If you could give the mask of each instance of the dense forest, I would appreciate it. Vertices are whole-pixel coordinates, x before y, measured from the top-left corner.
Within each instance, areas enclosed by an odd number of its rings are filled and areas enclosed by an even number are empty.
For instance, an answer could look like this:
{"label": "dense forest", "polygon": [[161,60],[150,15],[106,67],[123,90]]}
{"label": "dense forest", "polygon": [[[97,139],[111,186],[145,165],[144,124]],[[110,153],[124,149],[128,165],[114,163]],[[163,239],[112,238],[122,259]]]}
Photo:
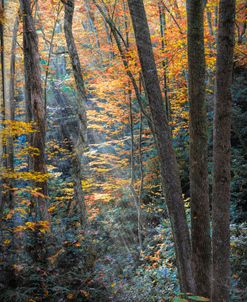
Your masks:
{"label": "dense forest", "polygon": [[198,301],[227,302],[247,301],[247,38],[247,0],[0,0],[0,83],[1,87],[0,134],[0,302],[63,302],[67,301],[88,302],[175,302]]}

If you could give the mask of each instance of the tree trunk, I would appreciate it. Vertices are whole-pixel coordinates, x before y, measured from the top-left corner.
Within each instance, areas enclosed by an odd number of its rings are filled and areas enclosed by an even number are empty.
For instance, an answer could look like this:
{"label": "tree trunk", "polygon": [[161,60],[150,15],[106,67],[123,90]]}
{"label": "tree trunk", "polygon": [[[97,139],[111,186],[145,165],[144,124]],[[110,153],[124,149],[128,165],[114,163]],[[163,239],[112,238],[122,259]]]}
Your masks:
{"label": "tree trunk", "polygon": [[4,44],[4,1],[2,0],[0,4],[0,47],[1,59],[0,57],[1,65],[1,81],[2,95],[1,112],[2,118],[4,121],[5,117],[5,103],[6,99],[5,82],[5,71],[4,46],[5,42]]}
{"label": "tree trunk", "polygon": [[[166,33],[165,35],[166,27],[166,12],[162,1],[159,1],[159,5],[158,3],[159,8],[160,26],[161,44],[162,52],[163,56],[165,53]],[[163,90],[165,102],[165,110],[166,108],[167,119],[170,120],[170,106],[168,94],[167,75],[168,60],[166,59],[164,59],[162,63],[163,69]]]}
{"label": "tree trunk", "polygon": [[86,109],[86,100],[87,100],[85,87],[84,80],[82,75],[82,71],[79,58],[74,39],[73,35],[72,26],[73,22],[74,6],[74,0],[67,0],[66,2],[62,1],[64,4],[65,13],[64,20],[64,29],[66,41],[67,46],[72,67],[78,95],[77,103],[78,109],[78,114],[81,124],[81,132],[84,143],[86,143],[87,126]]}
{"label": "tree trunk", "polygon": [[216,302],[229,301],[230,279],[230,264],[229,260],[230,252],[230,215],[229,211],[230,203],[230,188],[231,166],[231,109],[232,105],[231,90],[233,62],[234,40],[235,0],[221,0],[219,8],[219,16],[217,48],[216,77],[216,92],[214,113],[213,162],[214,171],[213,174],[213,200],[212,204],[213,236],[213,272],[212,295],[212,301]]}
{"label": "tree trunk", "polygon": [[156,66],[151,42],[149,29],[146,16],[144,5],[142,0],[128,0],[129,7],[135,34],[138,51],[144,80],[148,97],[154,128],[154,132],[156,139],[157,148],[160,160],[161,177],[163,189],[167,204],[173,232],[177,256],[180,281],[182,291],[189,292],[194,292],[194,283],[191,256],[191,247],[188,227],[185,214],[184,202],[182,197],[182,193],[178,167],[174,150],[172,144],[171,131],[169,127],[165,110],[163,105],[161,89],[160,89]]}
{"label": "tree trunk", "polygon": [[44,89],[44,99],[45,109],[47,106],[47,100],[48,88],[48,84],[49,70],[52,57],[52,55],[54,47],[53,43],[54,41],[57,25],[59,21],[59,16],[63,8],[61,2],[59,2],[56,9],[56,17],[54,23],[52,32],[50,41],[50,45],[48,54],[48,58],[46,68],[45,78]]}
{"label": "tree trunk", "polygon": [[23,43],[24,63],[24,68],[25,86],[25,100],[26,118],[26,122],[31,122],[32,120],[32,114],[31,95],[31,86],[29,85],[26,84],[31,82],[30,76],[31,72],[30,67],[30,56],[29,56],[31,49],[30,51],[30,46],[28,41],[27,38],[27,34],[26,36],[23,30]]}
{"label": "tree trunk", "polygon": [[187,9],[188,29],[187,33],[188,43],[188,66],[189,70],[188,83],[188,88],[190,107],[190,186],[191,208],[192,247],[192,260],[194,264],[196,288],[196,294],[201,296],[210,297],[210,275],[211,253],[210,226],[209,201],[208,184],[208,146],[207,123],[207,115],[205,95],[205,62],[204,39],[204,0],[192,1],[194,0],[187,0]]}
{"label": "tree trunk", "polygon": [[[17,36],[19,25],[19,16],[17,16],[15,22],[13,30],[12,43],[11,49],[10,68],[9,94],[9,102],[10,100],[9,107],[9,119],[12,121],[16,120],[15,119],[15,97],[16,65],[16,52]],[[7,147],[7,168],[11,170],[13,173],[14,169],[14,139],[12,136],[8,138]],[[9,180],[9,185],[10,189],[8,195],[8,200],[9,206],[12,210],[14,207],[14,196],[12,188],[13,188],[13,181]]]}
{"label": "tree trunk", "polygon": [[81,225],[84,226],[86,222],[86,209],[85,207],[81,182],[81,157],[83,153],[83,150],[86,145],[87,141],[87,126],[86,107],[86,103],[87,99],[84,81],[78,53],[76,47],[72,29],[75,0],[67,0],[66,2],[62,1],[64,5],[65,14],[64,19],[64,29],[67,46],[72,67],[77,90],[77,110],[76,114],[78,117],[78,131],[77,136],[72,139],[74,148],[73,153],[72,166],[72,171],[74,179],[74,195],[78,205],[81,211]]}
{"label": "tree trunk", "polygon": [[[28,119],[32,116],[32,120],[35,124],[37,131],[32,135],[31,144],[33,148],[39,149],[39,154],[32,159],[32,167],[34,172],[38,172],[44,174],[46,173],[45,156],[45,136],[46,132],[45,109],[42,93],[42,88],[40,64],[39,60],[40,60],[38,49],[38,38],[35,27],[33,17],[32,17],[30,0],[20,0],[23,18],[23,28],[24,54],[25,60],[24,64],[25,68],[25,84],[28,100]],[[37,181],[36,186],[40,188],[40,193],[42,193],[43,197],[36,198],[37,206],[36,216],[43,220],[48,219],[48,212],[45,197],[47,194],[47,181],[41,182]]]}
{"label": "tree trunk", "polygon": [[142,240],[142,233],[141,212],[141,200],[138,195],[135,188],[135,151],[134,130],[134,124],[133,111],[132,96],[132,92],[130,86],[130,82],[129,84],[129,88],[127,93],[129,104],[129,116],[130,130],[131,144],[130,165],[130,191],[132,194],[135,206],[137,213],[137,232],[139,245],[138,250],[141,255],[143,245]]}
{"label": "tree trunk", "polygon": [[[5,119],[5,83],[4,76],[5,78],[4,65],[4,1],[1,1],[0,4],[0,56],[1,76],[1,96],[0,111],[1,121],[3,122]],[[4,199],[3,187],[4,181],[1,177],[0,182],[0,214],[1,216],[4,208],[5,198]],[[3,155],[5,155],[5,149],[3,139],[1,135],[0,140],[1,138],[0,145],[0,153],[1,157],[0,158],[0,168],[4,167]]]}

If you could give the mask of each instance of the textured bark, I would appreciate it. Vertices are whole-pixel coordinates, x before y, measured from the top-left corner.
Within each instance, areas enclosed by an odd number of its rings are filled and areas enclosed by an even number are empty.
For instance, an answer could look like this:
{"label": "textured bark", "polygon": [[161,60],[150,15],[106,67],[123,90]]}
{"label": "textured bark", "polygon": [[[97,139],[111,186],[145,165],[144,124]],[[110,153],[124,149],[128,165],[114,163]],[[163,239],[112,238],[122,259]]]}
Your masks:
{"label": "textured bark", "polygon": [[64,29],[66,41],[67,46],[72,67],[77,90],[78,97],[77,101],[78,111],[78,115],[81,123],[81,127],[80,132],[82,135],[83,142],[86,143],[87,126],[86,107],[86,100],[87,100],[85,87],[84,80],[82,74],[82,70],[78,54],[73,35],[72,26],[73,22],[74,6],[75,0],[67,0],[66,2],[62,1],[64,4],[65,15],[64,18]]}
{"label": "textured bark", "polygon": [[148,97],[154,128],[154,132],[156,139],[157,148],[160,160],[161,177],[163,189],[167,204],[173,232],[177,256],[180,281],[182,291],[190,292],[194,292],[194,283],[191,256],[191,247],[188,226],[186,221],[185,212],[178,167],[174,150],[172,144],[171,134],[162,100],[162,95],[159,83],[157,72],[150,36],[144,5],[142,0],[128,0],[129,7],[135,34],[138,51],[144,80]]}
{"label": "textured bark", "polygon": [[5,91],[5,62],[4,55],[5,57],[4,50],[4,1],[2,0],[0,4],[0,45],[1,49],[0,47],[1,59],[0,57],[1,65],[1,81],[2,95],[1,112],[3,120],[5,119],[5,101],[6,96]]}
{"label": "textured bark", "polygon": [[[86,223],[86,210],[84,202],[84,199],[81,182],[81,158],[83,154],[83,150],[86,145],[87,141],[87,127],[86,104],[87,99],[84,81],[78,53],[76,47],[72,29],[74,9],[75,0],[67,0],[66,2],[62,1],[64,4],[65,15],[64,18],[64,29],[66,41],[72,67],[77,90],[77,105],[76,114],[78,117],[77,126],[78,124],[78,129],[71,140],[73,144],[72,172],[74,180],[74,194],[77,206],[81,207],[80,208],[81,214],[80,213],[81,220],[81,224],[83,227]],[[71,132],[70,136],[74,134]]]}
{"label": "textured bark", "polygon": [[11,120],[14,120],[15,118],[15,106],[16,108],[15,99],[15,90],[16,70],[16,51],[17,39],[17,35],[19,27],[19,16],[17,16],[15,22],[13,30],[12,42],[11,49],[10,68],[10,83],[9,88],[10,108],[10,116]]}
{"label": "textured bark", "polygon": [[190,107],[190,181],[191,213],[192,243],[192,259],[194,264],[196,288],[196,294],[201,296],[210,297],[210,276],[211,254],[210,225],[209,203],[208,182],[208,146],[207,123],[207,115],[205,95],[205,62],[204,39],[204,0],[187,0],[187,9],[188,29],[187,33],[188,43],[188,64],[189,70],[188,83],[188,87]]}
{"label": "textured bark", "polygon": [[[6,1],[2,0],[0,4],[0,19],[1,17],[0,24],[0,49],[1,55],[0,59],[1,63],[0,62],[1,68],[1,85],[2,91],[1,113],[2,121],[6,121],[8,119],[7,112],[7,95],[6,91],[7,85],[7,79],[5,73],[6,68],[5,67],[6,62],[5,53],[6,45],[4,35],[5,19],[5,2]],[[8,177],[1,180],[0,188],[1,190],[0,198],[1,196],[0,214],[4,209],[5,204],[9,205],[9,189],[10,185]],[[6,136],[5,138],[1,138],[1,152],[2,152],[0,160],[1,162],[0,167],[1,165],[4,169],[8,169],[7,162],[7,158],[8,154],[7,151],[7,147]],[[5,127],[4,123],[2,127]]]}
{"label": "textured bark", "polygon": [[[5,86],[4,73],[5,75],[4,68],[4,23],[3,25],[4,17],[4,1],[2,0],[0,3],[0,56],[1,76],[1,96],[0,111],[1,120],[4,121],[5,119]],[[4,208],[5,199],[3,191],[3,187],[4,181],[1,177],[0,182],[0,214],[1,216]],[[1,147],[0,153],[1,157],[0,158],[0,167],[4,166],[3,157],[5,153],[5,148],[3,143],[3,139],[4,138],[0,137],[1,141],[0,142],[0,149]]]}
{"label": "textured bark", "polygon": [[213,238],[212,244],[213,248],[213,271],[212,294],[212,301],[216,302],[229,301],[230,279],[230,264],[229,260],[230,252],[230,215],[229,211],[230,205],[230,188],[231,166],[231,108],[232,106],[231,90],[233,62],[234,40],[235,0],[221,0],[219,8],[219,18],[217,48],[216,77],[216,92],[214,114],[214,135],[213,140],[214,144],[213,151],[213,200],[212,204]]}
{"label": "textured bark", "polygon": [[44,99],[45,109],[47,106],[47,96],[48,84],[49,70],[52,56],[53,52],[54,45],[53,44],[56,31],[56,28],[59,21],[59,16],[63,8],[61,2],[58,3],[56,10],[56,17],[54,23],[52,32],[50,41],[50,45],[48,55],[47,66],[45,75],[44,92]]}
{"label": "textured bark", "polygon": [[[46,173],[45,156],[45,136],[46,132],[45,109],[44,102],[42,96],[42,88],[40,64],[40,59],[38,49],[38,39],[31,11],[31,7],[30,0],[20,0],[23,18],[23,26],[24,56],[25,60],[24,64],[26,77],[25,80],[25,84],[28,100],[27,98],[28,106],[28,119],[32,116],[32,120],[35,124],[37,131],[32,136],[31,143],[32,147],[39,149],[39,155],[33,157],[31,165],[34,172]],[[47,207],[45,198],[36,198],[36,214],[39,219],[47,219],[48,217]],[[40,191],[45,197],[47,194],[47,182],[37,182],[36,185],[41,189]]]}
{"label": "textured bark", "polygon": [[[23,44],[24,64],[24,71],[25,83],[30,83],[31,79],[30,77],[31,73],[30,66],[30,55],[29,55],[31,51],[30,49],[30,45],[27,38],[27,36],[23,31]],[[26,117],[26,122],[31,122],[32,120],[32,113],[31,94],[31,86],[26,84],[25,85],[25,97]]]}
{"label": "textured bark", "polygon": [[[17,36],[19,25],[19,16],[17,16],[15,22],[13,30],[12,43],[11,49],[10,68],[9,92],[9,109],[8,118],[12,121],[16,120],[15,119],[15,84],[16,76],[15,78],[16,70],[16,52]],[[7,146],[7,168],[12,171],[14,171],[14,144],[13,146],[14,141],[13,137],[9,137],[8,139]],[[11,180],[9,180],[9,181],[8,203],[10,208],[14,208],[14,196],[12,188],[13,188],[13,184]]]}
{"label": "textured bark", "polygon": [[[162,52],[164,55],[165,51],[166,45],[165,46],[166,40],[165,32],[166,30],[166,13],[164,5],[162,1],[159,1],[159,5],[158,3],[159,8],[160,26],[161,44]],[[162,63],[163,69],[163,91],[165,98],[165,107],[167,115],[168,121],[170,118],[170,106],[168,94],[167,75],[168,60],[166,59],[164,59]]]}

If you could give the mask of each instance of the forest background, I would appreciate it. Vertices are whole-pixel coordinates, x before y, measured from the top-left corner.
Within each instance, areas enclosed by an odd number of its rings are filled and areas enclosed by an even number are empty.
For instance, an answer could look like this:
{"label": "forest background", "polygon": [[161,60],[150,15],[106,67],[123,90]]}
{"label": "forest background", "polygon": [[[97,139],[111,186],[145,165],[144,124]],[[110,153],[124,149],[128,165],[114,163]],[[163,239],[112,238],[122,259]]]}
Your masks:
{"label": "forest background", "polygon": [[[1,129],[0,258],[1,275],[0,279],[1,301],[194,301],[209,301],[212,292],[212,301],[246,301],[247,264],[246,259],[247,176],[246,163],[247,136],[246,77],[246,1],[188,1],[150,0],[144,1],[145,11],[141,1],[111,0],[68,0],[16,1],[2,1],[0,13],[1,71]],[[233,120],[221,125],[222,112]],[[217,141],[223,148],[223,155],[217,151]],[[222,171],[218,187],[216,174]],[[231,185],[231,203],[228,189]]]}

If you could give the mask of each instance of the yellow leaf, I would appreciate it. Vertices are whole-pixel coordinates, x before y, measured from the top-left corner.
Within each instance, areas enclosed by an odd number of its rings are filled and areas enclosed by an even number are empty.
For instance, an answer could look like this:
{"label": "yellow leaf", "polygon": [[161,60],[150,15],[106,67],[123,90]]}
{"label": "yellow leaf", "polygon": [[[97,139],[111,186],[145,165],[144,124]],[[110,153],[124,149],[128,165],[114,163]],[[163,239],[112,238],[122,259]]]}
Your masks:
{"label": "yellow leaf", "polygon": [[56,208],[56,206],[51,206],[50,208],[49,206],[48,212],[50,213],[54,212],[54,211]]}
{"label": "yellow leaf", "polygon": [[11,240],[7,239],[3,241],[4,245],[9,245],[11,242]]}
{"label": "yellow leaf", "polygon": [[80,293],[87,298],[90,297],[90,293],[84,290],[80,290]]}
{"label": "yellow leaf", "polygon": [[73,300],[75,297],[73,293],[69,293],[68,295],[67,293],[67,299],[69,300]]}
{"label": "yellow leaf", "polygon": [[12,218],[14,214],[14,210],[10,210],[8,214],[6,216],[7,221],[8,220]]}

